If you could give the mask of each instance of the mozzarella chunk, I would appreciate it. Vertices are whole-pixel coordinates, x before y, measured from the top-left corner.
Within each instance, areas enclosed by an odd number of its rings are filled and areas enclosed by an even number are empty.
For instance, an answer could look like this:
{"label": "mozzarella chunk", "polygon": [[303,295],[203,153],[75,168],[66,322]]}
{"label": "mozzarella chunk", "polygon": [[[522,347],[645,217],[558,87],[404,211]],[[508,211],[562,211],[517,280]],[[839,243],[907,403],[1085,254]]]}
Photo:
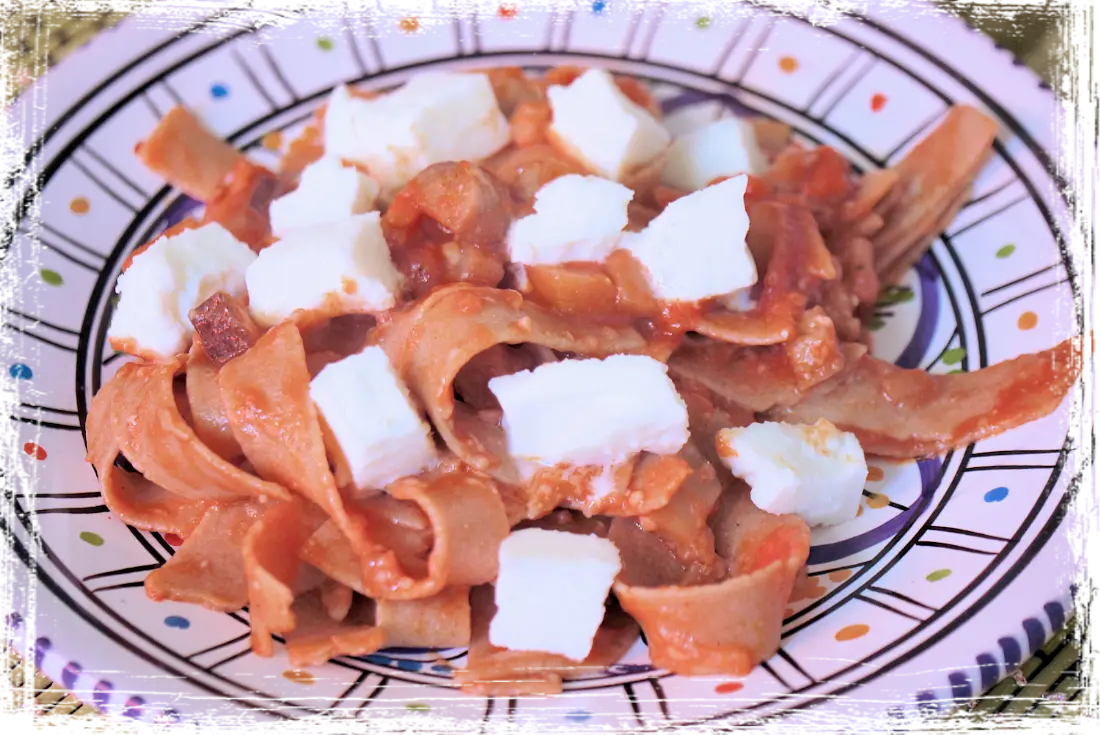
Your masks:
{"label": "mozzarella chunk", "polygon": [[117,349],[155,359],[166,359],[187,351],[193,336],[193,327],[189,319],[189,311],[220,290],[241,298],[245,293],[245,272],[257,257],[247,245],[239,241],[220,224],[210,223],[196,229],[184,231],[174,236],[161,238],[135,257],[127,270],[119,276],[116,289],[120,299],[107,336]]}
{"label": "mozzarella chunk", "polygon": [[622,93],[609,73],[599,69],[590,69],[567,86],[550,86],[547,92],[553,115],[550,133],[562,147],[597,173],[607,178],[619,180],[628,172],[652,161],[669,147],[670,135],[653,116]]}
{"label": "mozzarella chunk", "polygon": [[510,454],[520,462],[540,465],[605,466],[617,464],[642,450],[658,454],[676,454],[688,440],[688,420],[686,407],[667,374],[667,366],[651,357],[638,355],[613,355],[604,359],[575,359],[543,364],[533,369],[491,379],[488,386],[500,403]]}
{"label": "mozzarella chunk", "polygon": [[407,388],[394,371],[383,349],[372,345],[361,352],[325,366],[310,383],[310,394],[321,415],[327,446],[336,460],[337,478],[341,485],[351,484],[360,489],[381,488],[401,477],[419,473],[435,463],[436,449],[428,426],[414,406]]}
{"label": "mozzarella chunk", "polygon": [[326,156],[308,166],[302,171],[298,186],[295,190],[273,201],[270,206],[270,216],[273,234],[280,237],[295,229],[342,220],[354,215],[367,212],[374,208],[379,194],[379,184],[353,167],[343,165],[339,159],[331,156]]}
{"label": "mozzarella chunk", "polygon": [[513,532],[501,543],[499,554],[499,572],[495,587],[496,612],[489,626],[489,640],[492,645],[515,650],[540,651],[562,655],[579,662],[590,654],[595,635],[604,617],[604,605],[613,581],[621,566],[618,550],[611,541],[596,536],[533,528]]}
{"label": "mozzarella chunk", "polygon": [[676,139],[669,148],[662,172],[662,183],[687,191],[694,191],[702,188],[718,177],[747,173],[758,174],[765,170],[767,163],[766,158],[757,145],[752,125],[735,117],[716,121]]}
{"label": "mozzarella chunk", "polygon": [[752,501],[761,509],[776,514],[798,514],[810,525],[833,525],[854,519],[857,514],[867,474],[867,466],[862,448],[855,435],[838,429],[825,419],[811,425],[796,425],[773,422],[756,423],[747,427],[724,429],[717,434],[716,443],[719,455],[732,472],[750,485]]}
{"label": "mozzarella chunk", "polygon": [[620,247],[627,250],[644,266],[648,283],[655,296],[661,300],[692,302],[727,294],[752,285],[758,280],[755,263],[746,243],[749,221],[744,202],[747,176],[738,176],[677,199],[670,204],[640,233],[626,233],[620,240]]}
{"label": "mozzarella chunk", "polygon": [[358,313],[386,310],[394,305],[396,292],[400,284],[400,276],[390,261],[389,249],[382,232],[379,212],[370,212],[336,222],[293,230],[264,250],[246,272],[250,311],[258,323],[269,327],[290,317],[298,310],[324,310],[339,313]]}
{"label": "mozzarella chunk", "polygon": [[497,152],[510,141],[509,125],[499,108],[490,82],[485,74],[429,72],[417,76],[398,90],[371,100],[352,97],[344,86],[336,88],[330,97],[323,124],[326,154],[364,165],[381,184],[385,195],[391,196],[428,165],[445,161],[478,160]]}
{"label": "mozzarella chunk", "polygon": [[514,263],[541,265],[583,261],[602,262],[615,247],[618,237],[628,222],[627,207],[633,197],[633,191],[622,185],[599,177],[570,174],[554,179],[542,187],[535,195],[535,213],[514,222],[508,234],[510,260]]}

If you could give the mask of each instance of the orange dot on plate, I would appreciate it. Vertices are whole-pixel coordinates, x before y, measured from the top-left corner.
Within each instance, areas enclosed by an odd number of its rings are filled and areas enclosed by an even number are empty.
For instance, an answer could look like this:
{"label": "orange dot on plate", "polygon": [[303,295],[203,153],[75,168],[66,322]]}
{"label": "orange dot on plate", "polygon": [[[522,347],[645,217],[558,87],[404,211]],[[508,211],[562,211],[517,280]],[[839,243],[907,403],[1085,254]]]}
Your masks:
{"label": "orange dot on plate", "polygon": [[871,110],[874,112],[879,112],[884,108],[887,102],[887,97],[881,93],[876,93],[871,97],[870,104]]}
{"label": "orange dot on plate", "polygon": [[786,73],[793,73],[798,69],[799,63],[797,59],[789,55],[785,55],[779,58],[778,63],[780,70]]}
{"label": "orange dot on plate", "polygon": [[837,570],[829,573],[828,578],[835,583],[843,582],[852,576],[852,571],[846,569],[844,570]]}
{"label": "orange dot on plate", "polygon": [[873,482],[877,482],[884,479],[884,471],[879,467],[872,465],[868,466],[867,480]]}
{"label": "orange dot on plate", "polygon": [[283,677],[295,683],[307,685],[313,684],[315,680],[313,675],[308,672],[299,670],[288,670],[283,673]]}
{"label": "orange dot on plate", "polygon": [[90,209],[90,204],[87,198],[82,196],[77,196],[70,201],[69,208],[74,214],[81,215],[86,214]]}
{"label": "orange dot on plate", "polygon": [[23,450],[27,455],[31,456],[35,459],[41,461],[47,459],[47,453],[44,448],[33,442],[28,442],[24,445]]}
{"label": "orange dot on plate", "polygon": [[1019,316],[1017,324],[1019,329],[1024,330],[1030,330],[1036,327],[1038,320],[1038,315],[1031,311],[1026,311]]}
{"label": "orange dot on plate", "polygon": [[880,509],[885,507],[890,504],[890,499],[887,495],[880,493],[872,493],[866,500],[867,506],[872,509]]}
{"label": "orange dot on plate", "polygon": [[503,19],[510,19],[515,18],[518,13],[518,9],[515,3],[503,3],[498,7],[497,14]]}
{"label": "orange dot on plate", "polygon": [[406,33],[416,33],[420,28],[420,22],[418,18],[413,16],[408,16],[401,19],[398,24],[399,28]]}
{"label": "orange dot on plate", "polygon": [[724,682],[715,686],[715,692],[719,694],[728,694],[737,692],[743,688],[743,682],[732,681],[730,682]]}
{"label": "orange dot on plate", "polygon": [[263,147],[272,151],[277,151],[281,149],[283,142],[283,138],[281,132],[277,131],[273,131],[263,136],[262,142]]}
{"label": "orange dot on plate", "polygon": [[867,634],[870,629],[868,625],[864,624],[853,624],[840,629],[835,635],[836,641],[847,641],[859,638]]}

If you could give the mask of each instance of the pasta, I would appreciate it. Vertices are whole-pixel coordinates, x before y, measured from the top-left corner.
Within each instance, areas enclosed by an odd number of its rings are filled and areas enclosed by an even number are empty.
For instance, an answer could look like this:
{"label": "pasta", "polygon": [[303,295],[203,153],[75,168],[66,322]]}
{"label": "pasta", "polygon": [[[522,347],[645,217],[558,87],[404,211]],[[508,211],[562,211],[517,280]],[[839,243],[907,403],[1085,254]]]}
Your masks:
{"label": "pasta", "polygon": [[[512,67],[483,71],[509,128],[489,156],[425,161],[415,176],[384,196],[381,213],[346,211],[381,234],[400,280],[392,309],[368,312],[350,305],[349,278],[325,292],[323,301],[264,331],[249,316],[247,289],[228,280],[185,306],[194,333],[187,353],[157,357],[139,349],[139,335],[116,341],[134,356],[94,397],[87,421],[88,458],[100,478],[105,503],[125,524],[182,536],[179,551],[145,580],[149,598],[198,604],[219,612],[249,608],[254,653],[270,657],[281,640],[293,666],[313,666],[337,656],[363,656],[388,647],[468,647],[468,663],[454,679],[469,694],[554,694],[567,680],[597,672],[619,660],[644,631],[652,664],[680,674],[745,676],[778,647],[784,610],[804,578],[811,534],[800,515],[768,513],[754,505],[749,486],[728,471],[714,443],[719,430],[763,421],[828,422],[855,435],[866,453],[913,459],[949,451],[1046,415],[1057,407],[1079,376],[1082,338],[971,373],[941,376],[895,367],[872,356],[865,325],[882,284],[895,284],[961,207],[997,133],[992,119],[959,105],[895,167],[859,175],[830,147],[804,148],[780,122],[750,121],[766,166],[748,176],[746,255],[759,278],[749,291],[690,302],[656,298],[651,273],[622,248],[600,262],[511,263],[508,244],[511,223],[532,213],[535,193],[548,181],[593,170],[557,131],[547,88],[570,85],[587,70],[563,66],[538,77]],[[509,428],[492,381],[567,359],[642,356],[663,362],[686,412],[691,439],[676,453],[628,452],[609,465],[537,463],[510,454]],[[544,651],[503,648],[489,641],[502,542],[517,530],[530,528],[606,539],[622,561],[589,653],[583,661]],[[148,167],[206,206],[201,218],[186,220],[165,236],[218,223],[257,253],[276,241],[268,213],[271,201],[296,188],[301,171],[322,157],[341,120],[322,106],[274,172],[247,160],[181,107],[171,111],[135,152]],[[365,350],[382,351],[390,364],[399,398],[375,394],[369,412],[397,400],[429,428],[438,454],[429,468],[378,487],[353,487],[332,411],[310,388],[319,372]],[[621,238],[636,235],[692,193],[661,184],[661,155],[628,170],[620,182],[633,192]],[[661,107],[643,82],[614,76],[617,93],[659,126]],[[369,176],[380,158],[342,162]],[[350,99],[369,111],[379,95],[353,92]],[[323,274],[286,274],[324,288]],[[130,257],[152,257],[155,241]]]}

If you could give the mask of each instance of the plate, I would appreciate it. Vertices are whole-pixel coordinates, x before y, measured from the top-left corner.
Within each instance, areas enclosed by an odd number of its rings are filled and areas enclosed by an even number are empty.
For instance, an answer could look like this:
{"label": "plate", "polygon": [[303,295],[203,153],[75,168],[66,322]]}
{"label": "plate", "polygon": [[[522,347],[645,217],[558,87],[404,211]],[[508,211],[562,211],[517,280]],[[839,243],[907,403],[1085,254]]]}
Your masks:
{"label": "plate", "polygon": [[539,68],[565,63],[602,66],[651,81],[672,127],[682,131],[720,116],[757,112],[788,122],[803,141],[832,145],[864,171],[896,162],[955,103],[976,104],[998,120],[1003,132],[970,201],[902,286],[884,292],[873,324],[877,355],[936,373],[971,370],[1048,347],[1081,329],[1075,262],[1060,232],[1070,220],[1051,158],[1054,99],[1033,74],[958,21],[907,6],[903,13],[875,10],[824,26],[756,4],[703,14],[679,4],[598,1],[575,4],[477,2],[458,15],[439,5],[390,2],[351,23],[260,11],[128,21],[77,52],[19,99],[28,168],[15,184],[18,201],[8,263],[19,280],[3,316],[7,331],[2,379],[19,394],[12,418],[15,463],[1,521],[17,561],[9,623],[37,666],[81,698],[111,712],[153,722],[232,715],[299,719],[323,711],[381,722],[436,715],[437,722],[538,723],[540,731],[604,727],[629,731],[710,721],[737,722],[825,711],[904,717],[978,695],[1013,669],[1062,625],[1069,609],[1071,568],[1064,525],[1081,436],[1070,402],[1045,419],[935,459],[897,464],[874,460],[860,516],[848,524],[815,532],[809,567],[814,584],[787,612],[780,651],[743,680],[679,677],[651,667],[641,641],[617,666],[568,685],[565,694],[549,700],[463,697],[453,687],[452,673],[465,652],[393,649],[362,658],[343,657],[309,672],[291,671],[283,653],[261,660],[249,652],[247,613],[227,614],[145,599],[142,578],[172,554],[178,539],[128,528],[107,512],[84,454],[83,426],[90,397],[124,360],[105,344],[115,282],[125,255],[195,206],[142,168],[132,149],[171,105],[184,102],[253,158],[274,166],[279,152],[334,85],[349,81],[373,89],[392,87],[427,69],[465,69],[510,63]]}

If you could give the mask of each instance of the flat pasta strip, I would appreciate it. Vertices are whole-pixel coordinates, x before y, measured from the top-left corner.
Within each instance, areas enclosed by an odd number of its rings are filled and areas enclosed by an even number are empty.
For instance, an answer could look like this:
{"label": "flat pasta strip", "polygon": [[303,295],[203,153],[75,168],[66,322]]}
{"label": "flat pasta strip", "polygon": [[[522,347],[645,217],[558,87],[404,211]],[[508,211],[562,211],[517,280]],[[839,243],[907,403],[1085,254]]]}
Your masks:
{"label": "flat pasta strip", "polygon": [[386,647],[450,648],[469,645],[471,638],[470,588],[462,586],[446,587],[436,595],[414,600],[375,600],[375,624],[383,631]]}
{"label": "flat pasta strip", "polygon": [[176,534],[186,538],[193,531],[205,514],[208,504],[201,500],[190,499],[168,491],[136,473],[126,472],[112,463],[99,473],[104,502],[115,516],[128,525],[144,530]]}
{"label": "flat pasta strip", "polygon": [[252,650],[258,656],[269,657],[274,653],[272,634],[286,633],[296,628],[296,620],[292,608],[295,597],[294,585],[299,573],[302,549],[323,518],[298,497],[269,508],[258,521],[249,528],[244,536],[242,551],[244,569],[248,584]]}
{"label": "flat pasta strip", "polygon": [[[800,569],[804,566],[809,552],[810,538],[808,526],[798,517],[773,515],[757,509],[750,499],[747,486],[740,484],[724,494],[712,522],[719,554],[729,562],[730,577],[714,584],[686,586],[680,584],[646,587],[616,580],[614,592],[625,610],[636,619],[645,632],[653,664],[683,675],[711,675],[744,676],[778,649],[784,609]],[[633,574],[624,569],[627,580]]]}
{"label": "flat pasta strip", "polygon": [[296,624],[285,634],[287,653],[292,667],[299,668],[321,665],[340,655],[361,656],[373,653],[385,646],[384,632],[373,624],[370,601],[361,599],[356,601],[344,618],[336,621],[329,615],[319,592],[312,591],[295,600],[289,613]]}
{"label": "flat pasta strip", "polygon": [[241,541],[258,521],[263,510],[261,506],[245,502],[211,507],[198,525],[176,552],[163,566],[149,574],[145,581],[146,594],[154,601],[168,600],[198,604],[215,611],[229,612],[241,609],[249,602],[249,592]]}
{"label": "flat pasta strip", "polygon": [[854,369],[816,387],[796,404],[769,412],[769,418],[794,423],[812,423],[820,419],[827,419],[843,430],[855,433],[866,453],[887,457],[916,458],[936,455],[1000,433],[1042,417],[1056,409],[1079,376],[1082,364],[1081,337],[1067,339],[1053,349],[1020,357],[969,373],[938,375],[900,368],[867,355],[856,362]]}
{"label": "flat pasta strip", "polygon": [[171,109],[160,121],[149,137],[139,143],[134,151],[149,169],[189,196],[204,202],[212,198],[223,180],[244,157],[230,145],[216,136],[186,108],[177,106]]}
{"label": "flat pasta strip", "polygon": [[467,666],[455,672],[455,678],[464,693],[485,696],[551,695],[561,693],[563,680],[601,671],[620,660],[638,638],[638,626],[631,618],[616,607],[609,608],[593,642],[591,652],[582,663],[557,654],[533,651],[516,651],[493,646],[489,641],[489,624],[496,612],[493,587],[483,586],[471,590],[472,638],[469,646]]}
{"label": "flat pasta strip", "polygon": [[182,496],[196,500],[227,501],[260,496],[276,499],[289,498],[287,490],[277,484],[264,481],[227,462],[202,443],[181,414],[173,388],[174,377],[182,366],[179,361],[170,363],[129,363],[123,366],[110,382],[93,400],[89,413],[89,423],[97,427],[96,453],[104,441],[102,431],[113,430],[119,449],[134,466],[153,483]]}

